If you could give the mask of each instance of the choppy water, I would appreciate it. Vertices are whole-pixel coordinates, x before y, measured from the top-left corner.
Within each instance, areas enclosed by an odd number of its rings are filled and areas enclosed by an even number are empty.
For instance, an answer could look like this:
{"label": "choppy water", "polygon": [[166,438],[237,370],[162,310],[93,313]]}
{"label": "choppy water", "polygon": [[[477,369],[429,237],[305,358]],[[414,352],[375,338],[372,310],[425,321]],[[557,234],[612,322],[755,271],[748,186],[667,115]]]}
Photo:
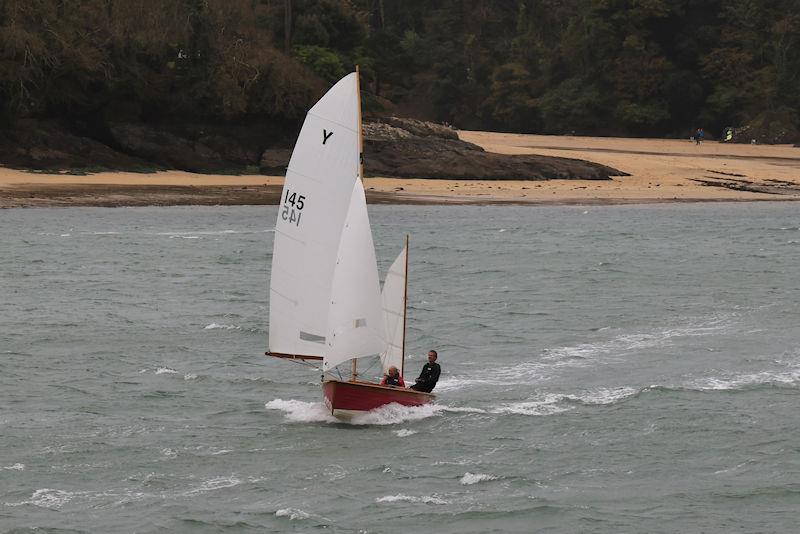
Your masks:
{"label": "choppy water", "polygon": [[796,532],[800,505],[800,214],[796,203],[582,207],[455,207],[370,206],[382,270],[394,259],[406,231],[412,233],[409,343],[411,379],[430,347],[438,348],[444,372],[437,405],[420,408],[387,408],[345,425],[329,419],[322,407],[318,372],[261,356],[266,347],[267,285],[275,208],[191,208],[0,210],[0,530],[59,532],[276,532],[328,530],[334,532]]}

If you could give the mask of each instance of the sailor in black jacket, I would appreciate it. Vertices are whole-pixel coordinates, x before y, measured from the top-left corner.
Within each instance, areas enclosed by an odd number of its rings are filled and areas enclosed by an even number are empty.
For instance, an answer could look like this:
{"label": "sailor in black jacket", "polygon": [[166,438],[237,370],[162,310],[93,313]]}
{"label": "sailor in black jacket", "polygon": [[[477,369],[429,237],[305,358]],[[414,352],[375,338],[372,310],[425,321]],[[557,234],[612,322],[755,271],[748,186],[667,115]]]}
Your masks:
{"label": "sailor in black jacket", "polygon": [[435,350],[430,350],[428,354],[428,362],[423,367],[420,375],[415,384],[410,388],[418,391],[431,392],[434,388],[439,378],[441,371],[440,365],[436,362],[438,355]]}

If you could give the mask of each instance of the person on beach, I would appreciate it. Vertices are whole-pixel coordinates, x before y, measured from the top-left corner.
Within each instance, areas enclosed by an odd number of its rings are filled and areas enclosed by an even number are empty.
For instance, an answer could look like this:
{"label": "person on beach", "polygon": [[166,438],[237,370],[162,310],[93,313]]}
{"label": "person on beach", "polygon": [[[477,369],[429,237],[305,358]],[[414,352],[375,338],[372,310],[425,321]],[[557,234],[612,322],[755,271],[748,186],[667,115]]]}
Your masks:
{"label": "person on beach", "polygon": [[385,374],[379,385],[405,387],[405,383],[396,366],[390,366],[387,374]]}
{"label": "person on beach", "polygon": [[410,387],[411,389],[429,393],[433,390],[439,378],[441,371],[440,365],[436,361],[438,357],[438,353],[434,350],[430,350],[428,353],[428,362],[423,367],[419,377],[416,379],[416,383]]}
{"label": "person on beach", "polygon": [[695,144],[700,145],[704,138],[704,131],[702,127],[696,130],[695,135]]}

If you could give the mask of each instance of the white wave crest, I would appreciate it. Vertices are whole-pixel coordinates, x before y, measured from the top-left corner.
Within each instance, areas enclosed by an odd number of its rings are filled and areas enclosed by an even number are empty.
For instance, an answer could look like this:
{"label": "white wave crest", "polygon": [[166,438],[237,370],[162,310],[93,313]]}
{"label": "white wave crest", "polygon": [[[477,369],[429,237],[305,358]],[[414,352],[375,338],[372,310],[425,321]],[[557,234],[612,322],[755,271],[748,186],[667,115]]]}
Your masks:
{"label": "white wave crest", "polygon": [[288,508],[275,511],[275,517],[287,517],[291,520],[302,520],[311,517],[310,514],[302,510],[293,508]]}
{"label": "white wave crest", "polygon": [[223,329],[228,330],[240,330],[241,326],[212,323],[204,327],[204,331],[205,330]]}
{"label": "white wave crest", "polygon": [[15,464],[7,466],[2,467],[3,470],[14,470],[21,471],[25,469],[25,464],[19,463],[15,463]]}
{"label": "white wave crest", "polygon": [[277,410],[285,412],[286,419],[292,422],[299,422],[303,423],[314,422],[319,422],[336,423],[340,421],[331,415],[328,409],[321,403],[307,402],[291,399],[287,400],[279,399],[275,399],[265,404],[265,408],[272,410]]}
{"label": "white wave crest", "polygon": [[216,231],[183,231],[161,232],[156,233],[155,235],[175,237],[184,237],[188,236],[193,237],[201,235],[217,235],[238,234],[255,233],[251,231],[222,230],[221,230]]}
{"label": "white wave crest", "polygon": [[766,371],[757,373],[745,374],[727,377],[710,377],[695,380],[686,385],[689,389],[706,390],[734,390],[746,387],[760,385],[786,385],[791,386],[800,384],[800,369],[792,369],[784,371]]}
{"label": "white wave crest", "polygon": [[417,434],[417,431],[406,429],[402,429],[398,430],[394,430],[393,433],[397,435],[399,437],[407,437],[412,435]]}
{"label": "white wave crest", "polygon": [[454,407],[450,406],[442,405],[442,409],[446,412],[459,413],[472,413],[483,414],[488,412],[483,409],[478,408],[466,407]]}
{"label": "white wave crest", "polygon": [[354,425],[390,425],[404,422],[424,419],[438,415],[445,410],[444,406],[432,404],[428,404],[420,406],[405,406],[395,403],[391,403],[365,413],[357,415],[349,422]]}
{"label": "white wave crest", "polygon": [[540,398],[524,401],[499,405],[491,409],[491,413],[545,416],[564,412],[574,408],[567,401],[575,401],[590,405],[605,405],[614,403],[638,394],[638,390],[630,387],[621,387],[619,388],[600,388],[577,394],[560,394],[552,393],[544,394]]}
{"label": "white wave crest", "polygon": [[559,406],[554,403],[560,402],[560,396],[559,400],[553,401],[549,400],[539,401],[529,401],[506,404],[492,409],[492,413],[503,414],[527,415],[542,416],[551,415],[567,411],[572,407],[564,406]]}
{"label": "white wave crest", "polygon": [[498,477],[490,474],[483,474],[466,472],[460,480],[460,484],[465,485],[471,485],[486,481],[497,480]]}
{"label": "white wave crest", "polygon": [[59,509],[77,495],[76,493],[60,490],[47,488],[43,488],[35,491],[32,495],[29,500],[14,503],[6,502],[5,505],[12,507],[26,505],[30,504],[41,508],[54,509]]}
{"label": "white wave crest", "polygon": [[189,381],[197,379],[197,375],[192,373],[188,373],[184,375],[184,379],[185,381]]}
{"label": "white wave crest", "polygon": [[436,496],[419,496],[419,497],[400,494],[397,495],[389,495],[377,498],[376,502],[380,503],[403,502],[418,503],[442,505],[448,504],[448,502]]}
{"label": "white wave crest", "polygon": [[163,374],[176,374],[179,372],[171,368],[165,367],[159,367],[154,373],[158,375]]}
{"label": "white wave crest", "polygon": [[564,398],[579,401],[586,404],[599,405],[612,404],[619,401],[637,394],[639,390],[629,387],[620,387],[618,388],[600,388],[588,391],[582,394],[576,395],[564,395]]}
{"label": "white wave crest", "polygon": [[198,494],[236,486],[242,483],[240,479],[234,476],[228,477],[216,477],[205,481],[199,486],[189,490],[183,494],[189,496]]}
{"label": "white wave crest", "polygon": [[[385,405],[370,411],[355,415],[348,421],[339,419],[333,416],[322,402],[308,402],[291,399],[275,399],[264,404],[266,409],[282,411],[286,413],[286,419],[292,422],[308,423],[313,422],[348,424],[357,426],[376,425],[380,426],[397,424],[409,421],[421,420],[440,415],[447,412],[456,413],[487,413],[487,411],[479,408],[461,407],[453,407],[437,404],[428,404],[420,406],[404,406],[394,403]],[[410,434],[397,434],[403,437],[417,432],[405,430]],[[395,432],[404,432],[400,430]]]}
{"label": "white wave crest", "polygon": [[677,338],[704,336],[713,334],[729,328],[731,324],[731,317],[722,316],[718,317],[704,318],[697,323],[670,328],[664,328],[648,332],[626,333],[607,340],[594,343],[587,343],[548,350],[544,356],[549,360],[590,360],[634,352],[638,352],[642,350],[669,345]]}
{"label": "white wave crest", "polygon": [[482,387],[496,385],[504,385],[525,383],[529,383],[532,377],[528,374],[524,381],[520,379],[520,375],[512,372],[507,373],[500,371],[496,377],[480,378],[469,378],[461,376],[451,376],[441,379],[436,386],[436,392],[450,391],[474,387]]}

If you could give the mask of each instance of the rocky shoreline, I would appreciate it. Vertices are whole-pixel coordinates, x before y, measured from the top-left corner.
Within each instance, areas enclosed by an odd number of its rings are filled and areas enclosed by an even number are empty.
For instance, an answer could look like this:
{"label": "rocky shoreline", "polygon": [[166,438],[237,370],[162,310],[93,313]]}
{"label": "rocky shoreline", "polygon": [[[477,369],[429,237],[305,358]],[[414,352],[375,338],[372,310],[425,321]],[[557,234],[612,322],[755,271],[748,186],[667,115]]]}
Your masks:
{"label": "rocky shoreline", "polygon": [[[262,124],[239,125],[190,123],[160,124],[109,122],[91,128],[87,125],[67,126],[55,121],[26,120],[0,131],[0,164],[12,168],[76,174],[89,174],[102,171],[152,172],[170,170],[217,174],[283,174],[291,153],[291,143],[276,125]],[[423,121],[391,117],[367,121],[364,126],[365,176],[412,177],[437,179],[486,180],[535,180],[568,179],[608,180],[613,176],[626,176],[624,172],[598,164],[576,159],[527,155],[507,155],[488,152],[479,146],[459,139],[457,132],[449,127]]]}

